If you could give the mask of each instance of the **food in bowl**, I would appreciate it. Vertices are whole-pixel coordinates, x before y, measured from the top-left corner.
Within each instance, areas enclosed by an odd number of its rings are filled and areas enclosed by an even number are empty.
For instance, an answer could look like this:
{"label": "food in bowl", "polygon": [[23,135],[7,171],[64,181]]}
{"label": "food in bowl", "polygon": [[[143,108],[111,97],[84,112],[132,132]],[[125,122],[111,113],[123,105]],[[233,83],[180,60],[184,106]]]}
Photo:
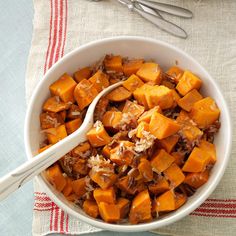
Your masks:
{"label": "food in bowl", "polygon": [[181,207],[195,191],[207,181],[213,166],[217,160],[214,139],[214,135],[220,127],[219,117],[220,111],[212,97],[204,97],[199,90],[203,85],[201,79],[188,70],[183,70],[176,66],[171,67],[168,71],[164,72],[156,62],[139,59],[129,59],[119,56],[107,55],[100,63],[80,69],[72,76],[65,74],[50,86],[51,97],[46,100],[43,106],[43,111],[40,116],[41,128],[46,137],[40,148],[39,152],[43,151],[79,128],[83,121],[87,108],[99,92],[110,85],[124,79],[123,86],[117,88],[101,99],[97,105],[94,116],[95,120],[94,126],[87,134],[88,141],[79,145],[46,170],[47,177],[50,183],[69,200],[82,207],[89,216],[96,218],[101,217],[105,222],[116,223],[128,218],[131,224],[151,221],[152,219]]}

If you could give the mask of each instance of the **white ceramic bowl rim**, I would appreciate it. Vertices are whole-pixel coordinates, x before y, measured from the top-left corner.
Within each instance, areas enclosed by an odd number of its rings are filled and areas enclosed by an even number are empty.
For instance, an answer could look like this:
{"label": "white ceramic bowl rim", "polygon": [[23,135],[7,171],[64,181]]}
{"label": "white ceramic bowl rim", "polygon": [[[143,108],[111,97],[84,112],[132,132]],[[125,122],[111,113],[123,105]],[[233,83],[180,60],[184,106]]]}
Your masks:
{"label": "white ceramic bowl rim", "polygon": [[[202,193],[200,197],[193,202],[189,207],[181,211],[174,215],[167,218],[163,218],[157,221],[146,223],[134,225],[128,225],[110,224],[92,219],[78,213],[73,210],[60,201],[57,197],[49,188],[44,181],[41,175],[37,175],[36,179],[39,183],[44,189],[51,199],[61,208],[71,215],[83,221],[96,227],[101,228],[112,231],[128,232],[132,232],[152,230],[161,227],[168,225],[186,216],[196,209],[200,205],[206,200],[209,195],[213,192],[223,175],[229,159],[230,155],[231,148],[232,142],[228,142],[226,147],[225,160],[216,175],[215,180],[206,191]],[[174,46],[162,41],[152,39],[143,37],[131,36],[119,36],[121,37],[108,38],[91,42],[81,46],[67,54],[51,67],[44,76],[44,78],[62,64],[63,64],[65,60],[73,55],[78,53],[81,49],[85,49],[96,44],[99,48],[99,44],[109,42],[116,41],[120,41],[124,40],[128,42],[133,40],[138,41],[144,41],[161,45],[169,48],[177,52],[192,61],[202,69],[207,76],[211,83],[214,84],[218,94],[221,96],[222,103],[226,113],[226,122],[228,123],[229,131],[228,129],[229,140],[232,140],[231,120],[228,108],[224,98],[217,84],[205,69],[193,58],[187,54],[183,51],[179,49]],[[32,155],[29,144],[29,123],[30,115],[33,111],[33,104],[38,90],[41,88],[43,79],[42,79],[37,86],[31,98],[28,108],[25,120],[25,126],[24,135],[26,152],[28,158],[32,158]]]}

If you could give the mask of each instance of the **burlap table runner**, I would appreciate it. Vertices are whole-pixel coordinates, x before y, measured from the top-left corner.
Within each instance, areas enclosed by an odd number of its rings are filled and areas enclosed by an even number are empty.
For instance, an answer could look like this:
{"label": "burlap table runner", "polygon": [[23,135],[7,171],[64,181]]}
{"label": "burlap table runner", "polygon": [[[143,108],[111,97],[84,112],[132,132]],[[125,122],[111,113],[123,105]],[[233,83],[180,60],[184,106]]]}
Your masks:
{"label": "burlap table runner", "polygon": [[[26,79],[26,97],[28,101],[36,85],[47,70],[61,57],[75,48],[90,41],[118,35],[136,35],[149,37],[162,40],[175,45],[181,48],[196,58],[210,73],[218,82],[231,109],[232,118],[235,126],[236,81],[236,4],[234,0],[195,1],[191,0],[174,0],[165,2],[171,3],[188,8],[194,12],[194,19],[188,20],[171,17],[176,23],[185,28],[189,35],[187,40],[179,39],[164,33],[151,24],[114,1],[105,0],[98,3],[82,0],[34,0],[34,6],[35,10],[33,38],[29,58]],[[189,216],[182,220],[170,226],[156,230],[157,233],[175,235],[236,235],[236,142],[234,131],[233,148],[230,162],[222,180],[215,191],[206,202]],[[56,206],[47,196],[35,181],[35,203],[33,215],[33,235],[44,235],[55,232],[78,234],[100,231],[69,216]]]}

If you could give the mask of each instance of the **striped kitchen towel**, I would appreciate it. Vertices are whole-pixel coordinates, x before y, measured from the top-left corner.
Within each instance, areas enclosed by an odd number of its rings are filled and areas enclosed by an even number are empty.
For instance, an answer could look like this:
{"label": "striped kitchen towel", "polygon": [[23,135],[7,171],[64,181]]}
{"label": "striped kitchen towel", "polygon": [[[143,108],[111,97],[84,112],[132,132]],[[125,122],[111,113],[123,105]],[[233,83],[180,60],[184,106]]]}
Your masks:
{"label": "striped kitchen towel", "polygon": [[[178,39],[159,30],[139,16],[113,1],[94,2],[82,0],[34,0],[34,7],[35,11],[33,23],[34,27],[31,50],[29,56],[26,79],[26,99],[29,100],[34,88],[49,68],[65,54],[77,47],[92,40],[119,35],[133,35],[144,36],[162,40],[178,46],[195,57],[210,73],[219,83],[231,109],[234,126],[236,126],[236,112],[235,108],[236,100],[236,88],[235,84],[236,66],[236,5],[234,0],[225,1],[221,0],[209,1],[179,0],[169,0],[168,2],[191,9],[195,16],[191,21],[178,18],[172,18],[176,23],[186,29],[190,36],[187,40]],[[162,234],[187,236],[204,235],[235,235],[236,229],[236,137],[234,131],[232,156],[228,167],[223,179],[211,197],[189,216],[184,219],[169,226],[154,231]],[[101,231],[76,219],[62,211],[47,195],[39,184],[35,180],[35,199],[33,215],[33,235],[46,235],[50,233],[80,234]]]}

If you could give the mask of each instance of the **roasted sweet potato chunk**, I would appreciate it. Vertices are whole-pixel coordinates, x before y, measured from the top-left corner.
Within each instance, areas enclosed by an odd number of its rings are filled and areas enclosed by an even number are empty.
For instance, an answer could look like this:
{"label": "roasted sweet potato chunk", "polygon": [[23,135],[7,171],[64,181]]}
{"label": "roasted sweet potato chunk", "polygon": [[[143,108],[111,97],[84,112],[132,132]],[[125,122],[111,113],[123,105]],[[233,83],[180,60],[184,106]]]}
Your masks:
{"label": "roasted sweet potato chunk", "polygon": [[100,70],[98,70],[89,80],[94,86],[98,92],[100,92],[104,89],[109,86],[109,84],[108,75],[104,73]]}
{"label": "roasted sweet potato chunk", "polygon": [[176,121],[166,117],[163,115],[157,112],[156,112],[152,115],[151,120],[149,125],[149,129],[152,134],[157,138],[159,139],[163,139],[168,137],[174,134],[179,131],[181,127]]}
{"label": "roasted sweet potato chunk", "polygon": [[71,134],[72,133],[80,127],[82,123],[82,120],[80,118],[76,118],[78,119],[75,119],[65,123],[66,128],[67,132],[67,134]]}
{"label": "roasted sweet potato chunk", "polygon": [[66,185],[66,180],[62,173],[62,172],[58,164],[54,164],[54,165],[50,167],[46,170],[46,174],[49,181],[60,193],[63,190]]}
{"label": "roasted sweet potato chunk", "polygon": [[151,201],[148,190],[145,190],[136,195],[132,202],[131,209],[129,215],[129,219],[130,223],[135,224],[142,222],[146,222],[151,220],[152,219],[151,212]]}
{"label": "roasted sweet potato chunk", "polygon": [[200,89],[202,82],[199,78],[189,71],[185,71],[179,80],[178,84],[177,84],[176,88],[179,93],[184,96],[185,95],[189,92],[194,89]]}
{"label": "roasted sweet potato chunk", "polygon": [[60,114],[52,112],[45,112],[40,114],[40,119],[41,129],[45,129],[54,128],[59,126],[63,124],[64,122],[64,121],[61,116]]}
{"label": "roasted sweet potato chunk", "polygon": [[73,97],[74,90],[77,84],[73,79],[72,77],[65,73],[64,75],[63,75],[49,87],[51,94],[55,96],[59,96],[62,101],[67,103],[68,102],[74,102],[74,95]]}
{"label": "roasted sweet potato chunk", "polygon": [[54,144],[65,138],[67,135],[67,133],[65,125],[62,125],[55,128],[52,128],[45,130],[47,137],[48,140],[50,144]]}
{"label": "roasted sweet potato chunk", "polygon": [[122,72],[123,72],[122,60],[121,56],[117,55],[118,56],[107,55],[105,58],[104,62],[105,68],[107,71]]}
{"label": "roasted sweet potato chunk", "polygon": [[98,92],[94,85],[89,81],[85,79],[84,79],[78,83],[74,90],[74,96],[77,103],[80,109],[81,110],[82,110],[89,105],[98,94]]}
{"label": "roasted sweet potato chunk", "polygon": [[85,67],[79,70],[74,73],[74,78],[77,83],[78,83],[84,79],[89,79],[91,75],[92,72],[90,68],[89,67]]}
{"label": "roasted sweet potato chunk", "polygon": [[162,149],[156,154],[151,161],[151,164],[153,168],[153,171],[157,172],[155,173],[160,173],[167,169],[174,161],[175,159],[163,149]]}
{"label": "roasted sweet potato chunk", "polygon": [[155,84],[160,84],[161,82],[162,77],[161,76],[161,70],[159,65],[155,63],[151,62],[147,62],[143,64],[137,72],[136,74],[144,81],[147,82],[153,82]]}
{"label": "roasted sweet potato chunk", "polygon": [[176,209],[175,200],[174,192],[170,190],[166,192],[159,196],[156,200],[157,204],[156,205],[156,211],[158,212],[162,212],[171,211]]}
{"label": "roasted sweet potato chunk", "polygon": [[96,127],[94,127],[87,133],[87,137],[90,143],[93,147],[97,147],[104,146],[110,142],[111,140],[111,138],[107,133],[102,123],[97,123]]}
{"label": "roasted sweet potato chunk", "polygon": [[136,89],[142,86],[144,83],[139,77],[133,74],[133,75],[130,76],[127,80],[123,82],[123,86],[128,90],[131,92],[132,92]]}
{"label": "roasted sweet potato chunk", "polygon": [[207,97],[203,99],[202,99],[197,102],[193,104],[190,114],[190,116],[193,120],[193,121],[197,123],[197,125],[201,128],[205,128],[212,124],[218,119],[220,115],[220,111],[215,102],[212,98],[208,97]]}
{"label": "roasted sweet potato chunk", "polygon": [[142,65],[144,61],[143,59],[133,59],[135,60],[130,60],[124,63],[123,66],[123,71],[126,76],[131,76],[131,75],[136,73],[140,68]]}
{"label": "roasted sweet potato chunk", "polygon": [[62,102],[58,96],[53,96],[55,97],[51,97],[48,99],[46,101],[43,105],[43,110],[49,112],[54,112],[54,113],[66,110],[70,107],[70,105],[64,102]]}
{"label": "roasted sweet potato chunk", "polygon": [[117,88],[112,91],[108,94],[106,95],[106,99],[107,97],[110,101],[117,102],[121,102],[126,100],[130,98],[132,94],[125,88],[122,86],[121,86]]}
{"label": "roasted sweet potato chunk", "polygon": [[98,206],[95,201],[91,200],[85,200],[83,204],[83,209],[85,212],[85,213],[94,218],[97,218],[99,214],[99,211]]}
{"label": "roasted sweet potato chunk", "polygon": [[120,219],[120,210],[118,206],[119,205],[114,204],[110,204],[105,202],[101,202],[98,204],[99,210],[100,215],[105,222],[113,223],[119,221]]}
{"label": "roasted sweet potato chunk", "polygon": [[96,189],[93,191],[93,195],[98,205],[101,202],[107,202],[105,203],[115,204],[116,200],[116,195],[113,187],[111,187],[107,189]]}
{"label": "roasted sweet potato chunk", "polygon": [[199,172],[204,171],[207,164],[211,161],[211,157],[209,153],[199,148],[195,147],[188,158],[184,165],[182,169],[185,172]]}

